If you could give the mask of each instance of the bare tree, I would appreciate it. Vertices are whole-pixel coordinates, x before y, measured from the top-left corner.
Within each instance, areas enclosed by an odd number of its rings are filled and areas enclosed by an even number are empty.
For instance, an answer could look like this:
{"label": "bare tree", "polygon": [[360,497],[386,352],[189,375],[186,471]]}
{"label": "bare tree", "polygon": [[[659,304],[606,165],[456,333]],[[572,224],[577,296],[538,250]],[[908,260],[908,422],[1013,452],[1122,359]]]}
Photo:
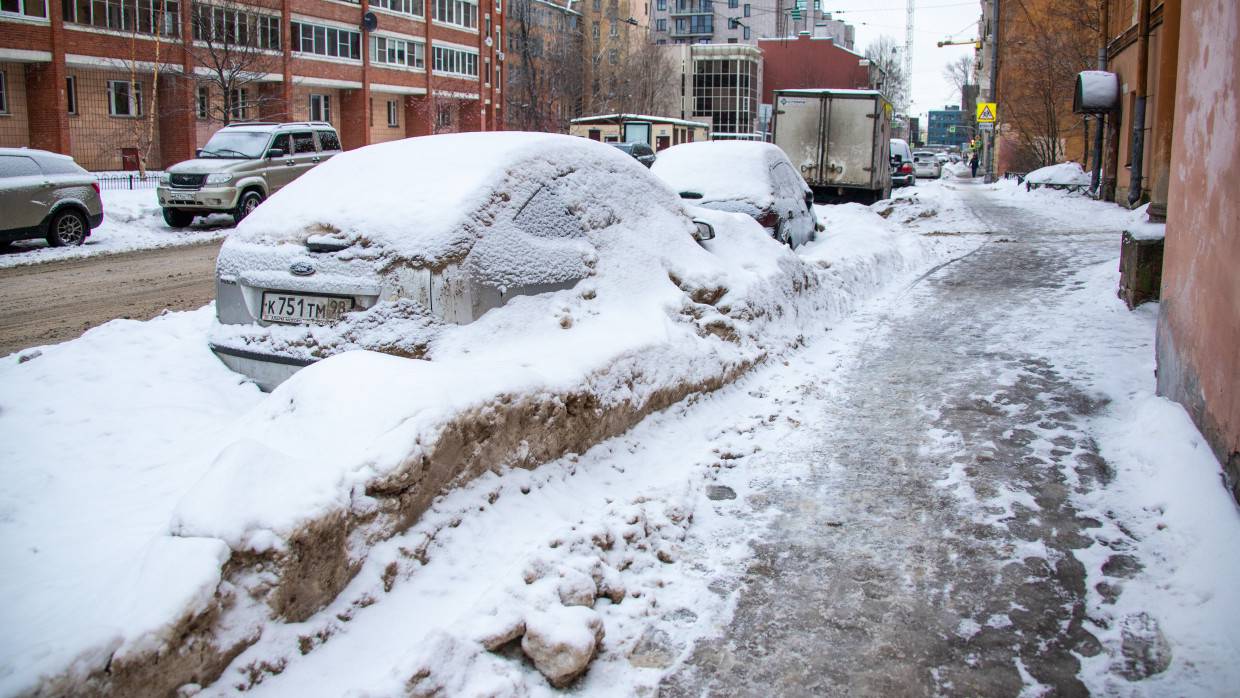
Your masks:
{"label": "bare tree", "polygon": [[678,110],[679,88],[673,78],[678,75],[674,61],[666,48],[644,41],[631,48],[623,58],[619,73],[622,77],[623,94],[622,103],[627,113],[654,115],[666,115]]}
{"label": "bare tree", "polygon": [[958,96],[963,96],[966,86],[972,84],[974,68],[974,57],[970,54],[965,54],[950,62],[943,67],[942,72],[943,77],[953,86]]}
{"label": "bare tree", "polygon": [[125,73],[126,81],[109,85],[109,113],[127,118],[118,122],[121,126],[115,139],[103,139],[95,144],[100,162],[111,161],[116,148],[120,148],[123,159],[131,154],[136,158],[135,166],[144,175],[159,139],[159,119],[162,108],[159,98],[160,83],[177,78],[180,68],[166,62],[169,46],[176,45],[179,28],[179,18],[174,7],[170,7],[161,0],[145,0],[134,5],[134,13],[126,19],[127,55],[123,58],[104,59],[107,63]]}
{"label": "bare tree", "polygon": [[[216,0],[210,4],[195,3],[192,12],[192,34],[186,38],[185,47],[198,69],[192,78],[198,86],[207,85],[222,96],[219,101],[208,100],[205,117],[211,121],[224,124],[250,118],[250,109],[262,111],[268,104],[279,100],[263,94],[259,87],[269,74],[280,68],[281,37],[278,0]],[[254,9],[268,9],[273,13],[255,13]]]}
{"label": "bare tree", "polygon": [[872,76],[876,87],[895,105],[903,105],[909,89],[909,76],[905,75],[901,53],[904,46],[891,36],[883,35],[869,44],[865,51],[866,58],[870,61]]}
{"label": "bare tree", "polygon": [[537,131],[561,132],[566,130],[568,120],[577,115],[582,96],[583,75],[579,67],[582,61],[582,38],[576,29],[567,25],[578,18],[533,0],[514,0],[509,6],[506,20],[510,45],[506,88],[507,124],[514,129]]}

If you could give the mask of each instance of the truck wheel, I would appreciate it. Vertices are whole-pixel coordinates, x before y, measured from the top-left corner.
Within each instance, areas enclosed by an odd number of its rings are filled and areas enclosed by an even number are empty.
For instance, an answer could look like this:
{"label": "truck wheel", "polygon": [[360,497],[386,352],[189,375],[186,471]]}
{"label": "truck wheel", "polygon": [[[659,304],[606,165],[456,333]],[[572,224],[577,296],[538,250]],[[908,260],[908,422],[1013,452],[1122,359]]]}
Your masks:
{"label": "truck wheel", "polygon": [[239,223],[264,201],[262,194],[256,190],[249,190],[242,194],[234,214],[235,223]]}
{"label": "truck wheel", "polygon": [[163,208],[162,211],[165,223],[172,228],[181,228],[189,226],[193,221],[195,216],[189,212],[177,209],[169,208]]}
{"label": "truck wheel", "polygon": [[47,239],[50,246],[54,247],[82,245],[89,229],[86,219],[82,214],[75,210],[63,210],[55,215],[48,226]]}

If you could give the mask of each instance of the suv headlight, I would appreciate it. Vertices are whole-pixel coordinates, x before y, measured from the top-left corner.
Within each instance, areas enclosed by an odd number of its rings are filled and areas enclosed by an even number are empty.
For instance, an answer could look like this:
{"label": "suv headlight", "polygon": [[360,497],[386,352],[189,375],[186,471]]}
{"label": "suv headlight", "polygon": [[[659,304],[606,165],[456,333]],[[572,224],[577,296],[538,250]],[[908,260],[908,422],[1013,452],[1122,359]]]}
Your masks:
{"label": "suv headlight", "polygon": [[166,172],[161,174],[159,178],[158,183],[165,186],[169,185],[171,180],[171,174]]}
{"label": "suv headlight", "polygon": [[214,173],[208,175],[205,181],[208,184],[225,184],[229,182],[233,179],[233,175],[229,173]]}

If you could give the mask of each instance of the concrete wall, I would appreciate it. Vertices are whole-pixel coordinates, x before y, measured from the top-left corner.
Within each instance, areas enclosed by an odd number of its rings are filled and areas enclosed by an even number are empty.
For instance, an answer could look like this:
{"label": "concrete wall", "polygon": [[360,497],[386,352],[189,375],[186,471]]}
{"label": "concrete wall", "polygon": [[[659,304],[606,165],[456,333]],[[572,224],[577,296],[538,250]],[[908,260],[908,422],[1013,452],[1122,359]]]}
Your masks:
{"label": "concrete wall", "polygon": [[1240,52],[1235,41],[1240,34],[1240,5],[1233,0],[1184,0],[1181,26],[1166,239],[1157,343],[1159,393],[1185,405],[1224,466],[1234,495],[1240,500],[1240,373],[1240,189],[1240,141]]}

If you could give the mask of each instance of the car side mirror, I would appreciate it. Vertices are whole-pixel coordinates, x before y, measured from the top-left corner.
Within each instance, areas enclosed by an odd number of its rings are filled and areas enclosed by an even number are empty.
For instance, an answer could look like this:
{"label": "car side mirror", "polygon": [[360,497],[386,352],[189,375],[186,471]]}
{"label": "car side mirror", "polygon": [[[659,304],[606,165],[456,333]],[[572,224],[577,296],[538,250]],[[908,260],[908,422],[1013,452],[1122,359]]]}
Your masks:
{"label": "car side mirror", "polygon": [[703,194],[699,192],[687,191],[683,191],[679,193],[680,198],[684,199],[699,200],[703,198]]}
{"label": "car side mirror", "polygon": [[693,222],[695,226],[694,237],[696,241],[701,242],[714,239],[715,233],[713,226],[705,221],[695,220]]}
{"label": "car side mirror", "polygon": [[200,158],[202,156],[203,150],[201,149],[196,149],[194,152],[196,158]]}
{"label": "car side mirror", "polygon": [[280,148],[271,148],[266,151],[266,158],[270,159],[275,158],[281,157],[285,155],[285,151]]}

